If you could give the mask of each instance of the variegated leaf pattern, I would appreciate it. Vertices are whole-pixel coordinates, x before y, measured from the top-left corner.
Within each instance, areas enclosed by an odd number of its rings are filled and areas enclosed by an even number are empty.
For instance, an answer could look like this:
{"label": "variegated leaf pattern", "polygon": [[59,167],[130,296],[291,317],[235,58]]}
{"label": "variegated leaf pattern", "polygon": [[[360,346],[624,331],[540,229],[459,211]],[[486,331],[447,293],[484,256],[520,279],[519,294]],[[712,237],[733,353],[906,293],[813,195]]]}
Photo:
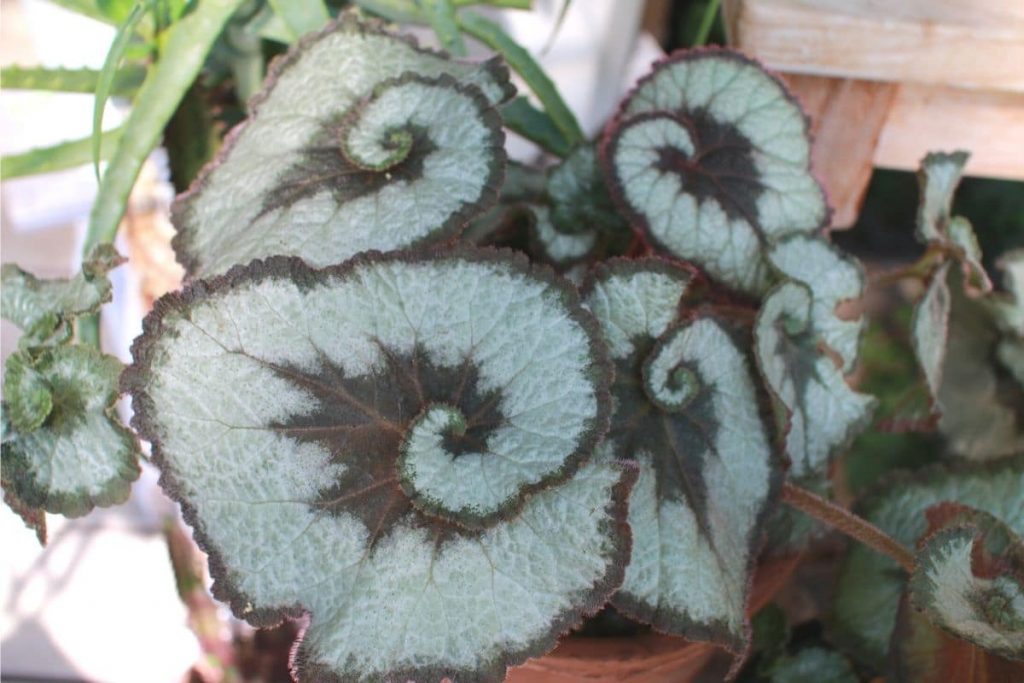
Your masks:
{"label": "variegated leaf pattern", "polygon": [[741,654],[749,641],[746,614],[750,573],[761,535],[764,515],[776,492],[781,471],[755,380],[755,366],[745,351],[751,342],[729,322],[708,313],[689,318],[680,312],[681,299],[692,277],[689,271],[658,259],[616,260],[596,268],[584,299],[599,321],[615,365],[612,426],[599,452],[605,459],[622,458],[637,461],[641,473],[630,500],[629,519],[635,544],[623,586],[612,601],[620,610],[663,631],[698,640],[708,640]]}
{"label": "variegated leaf pattern", "polygon": [[338,263],[366,249],[390,250],[440,241],[451,237],[496,199],[505,161],[500,117],[495,107],[513,93],[506,68],[496,58],[480,64],[456,62],[346,14],[320,32],[306,37],[272,67],[265,89],[251,101],[249,120],[232,133],[221,152],[172,208],[178,257],[192,277],[222,274],[232,266],[273,255],[295,255],[317,266]]}
{"label": "variegated leaf pattern", "polygon": [[822,189],[810,173],[810,142],[807,121],[798,104],[779,81],[743,55],[720,48],[676,53],[656,65],[627,98],[605,133],[603,154],[609,186],[624,213],[667,252],[703,267],[712,277],[733,288],[760,295],[772,282],[765,254],[772,244],[789,233],[810,233],[827,224],[829,212]]}
{"label": "variegated leaf pattern", "polygon": [[942,372],[945,361],[951,303],[951,297],[948,281],[949,264],[942,264],[932,274],[924,295],[914,308],[911,333],[913,346],[931,396],[937,398],[942,384]]}
{"label": "variegated leaf pattern", "polygon": [[[1024,533],[1024,456],[1019,455],[990,463],[961,463],[945,466],[936,466],[896,476],[858,505],[856,512],[906,546],[913,547],[928,531],[927,510],[942,502],[954,502],[986,512],[1002,521],[1017,535]],[[884,664],[889,649],[906,575],[893,560],[859,544],[852,544],[841,570],[834,607],[836,634],[846,648],[856,653],[858,657],[879,667]]]}
{"label": "variegated leaf pattern", "polygon": [[31,373],[34,392],[45,397],[46,409],[38,411],[42,418],[28,423],[17,424],[5,403],[1,470],[4,484],[22,505],[72,517],[83,515],[96,506],[105,506],[123,502],[129,495],[131,482],[139,475],[137,443],[133,434],[120,424],[114,410],[121,364],[115,359],[85,345],[63,345],[43,350],[33,357],[21,351],[8,360],[17,364],[19,373]]}
{"label": "variegated leaf pattern", "polygon": [[134,348],[135,364],[124,376],[136,410],[135,426],[152,441],[164,488],[180,503],[210,559],[216,596],[229,601],[235,613],[258,625],[305,612],[312,621],[294,657],[298,680],[500,681],[508,666],[550,650],[559,635],[602,606],[621,581],[630,548],[625,502],[636,473],[623,463],[587,461],[608,424],[610,368],[592,317],[583,309],[572,286],[509,252],[463,249],[432,254],[367,253],[339,266],[316,271],[297,259],[260,260],[161,300]]}
{"label": "variegated leaf pattern", "polygon": [[985,512],[964,507],[947,505],[931,509],[933,531],[921,544],[916,556],[915,568],[908,585],[912,604],[943,628],[990,651],[1007,658],[1024,660],[1024,542],[1005,523]]}
{"label": "variegated leaf pattern", "polygon": [[810,288],[798,282],[785,282],[773,288],[764,301],[755,323],[756,355],[762,373],[772,391],[789,413],[789,428],[786,437],[786,452],[791,462],[790,476],[798,479],[826,473],[829,460],[850,442],[870,421],[876,402],[873,397],[853,391],[844,377],[842,363],[821,350],[824,334],[818,326],[814,296]]}

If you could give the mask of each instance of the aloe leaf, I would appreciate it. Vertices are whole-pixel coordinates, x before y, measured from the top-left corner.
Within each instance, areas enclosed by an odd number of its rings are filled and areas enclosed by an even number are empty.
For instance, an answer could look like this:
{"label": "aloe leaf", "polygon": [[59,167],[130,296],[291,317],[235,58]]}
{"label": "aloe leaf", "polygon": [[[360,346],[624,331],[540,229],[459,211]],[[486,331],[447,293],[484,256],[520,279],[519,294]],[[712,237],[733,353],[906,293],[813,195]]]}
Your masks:
{"label": "aloe leaf", "polygon": [[569,154],[570,146],[561,132],[547,113],[534,107],[525,96],[518,96],[504,106],[501,110],[504,125],[510,130],[529,140],[550,153],[563,158]]}
{"label": "aloe leaf", "polygon": [[773,282],[765,255],[778,240],[793,233],[813,233],[827,224],[829,213],[822,188],[810,173],[810,143],[808,123],[798,104],[781,82],[750,59],[726,49],[708,49],[677,53],[658,63],[623,102],[615,119],[606,130],[603,152],[607,181],[621,210],[633,224],[647,232],[659,248],[674,256],[695,263],[725,285],[754,294],[763,294]]}
{"label": "aloe leaf", "polygon": [[99,167],[102,145],[102,124],[107,100],[110,96],[119,66],[129,42],[133,36],[136,26],[145,14],[147,3],[138,1],[125,19],[119,24],[113,41],[98,76],[95,91],[93,114],[92,153],[93,162],[97,179],[100,177]]}
{"label": "aloe leaf", "polygon": [[756,353],[760,369],[772,392],[785,407],[789,417],[789,428],[785,439],[786,453],[791,462],[790,475],[797,479],[825,474],[832,458],[851,443],[854,437],[868,426],[876,404],[873,397],[855,391],[846,383],[841,364],[821,350],[824,333],[815,309],[815,298],[810,288],[799,282],[785,282],[771,289],[758,314],[755,325]]}
{"label": "aloe leaf", "polygon": [[455,12],[455,6],[451,0],[430,0],[428,18],[442,47],[456,57],[464,57],[468,53],[459,29]]}
{"label": "aloe leaf", "polygon": [[270,4],[274,11],[284,22],[295,39],[323,27],[329,19],[329,13],[323,0],[270,0]]}
{"label": "aloe leaf", "polygon": [[[11,66],[0,69],[0,79],[5,89],[37,90],[76,93],[95,93],[100,79],[100,72],[93,69],[77,69]],[[126,66],[117,69],[114,73],[109,92],[111,96],[130,96],[134,94],[145,78],[146,70],[144,66]]]}
{"label": "aloe leaf", "polygon": [[159,141],[161,133],[184,95],[198,74],[210,49],[231,16],[244,0],[205,0],[167,30],[160,60],[149,72],[135,99],[133,108],[124,126],[124,134],[103,176],[90,218],[84,249],[86,253],[100,243],[112,241],[124,212],[130,191],[147,156]]}
{"label": "aloe leaf", "polygon": [[[6,180],[26,176],[59,171],[84,165],[92,162],[92,149],[93,137],[90,137],[64,142],[45,148],[36,148],[22,153],[0,157],[0,174]],[[105,148],[101,152],[101,159],[106,160],[112,153],[113,148],[123,135],[123,128],[118,128],[102,133]]]}
{"label": "aloe leaf", "polygon": [[24,505],[74,517],[83,515],[94,507],[116,504],[127,499],[131,483],[139,474],[137,442],[131,432],[119,424],[114,411],[121,364],[115,359],[83,345],[65,345],[42,350],[32,361],[32,369],[52,396],[52,406],[44,422],[31,430],[22,430],[13,422],[3,436],[1,465],[3,482]]}
{"label": "aloe leaf", "polygon": [[[927,509],[943,502],[954,502],[984,511],[1004,522],[1019,536],[1024,530],[1024,458],[1017,456],[986,464],[968,463],[932,467],[896,476],[858,505],[857,512],[899,542],[912,548],[928,531]],[[859,544],[852,544],[842,567],[834,607],[834,629],[843,644],[864,661],[878,668],[883,667],[889,649],[901,595],[906,585],[906,576],[894,561]]]}
{"label": "aloe leaf", "polygon": [[469,35],[479,40],[502,56],[508,63],[510,68],[520,75],[530,89],[536,96],[571,148],[584,141],[585,137],[575,118],[550,79],[529,53],[504,32],[499,25],[473,12],[467,11],[459,14],[459,25]]}
{"label": "aloe leaf", "polygon": [[922,542],[915,559],[915,570],[910,578],[908,588],[912,604],[945,630],[1006,658],[1024,660],[1024,541],[1004,523],[986,512],[956,505],[947,505],[929,509],[932,531]]}
{"label": "aloe leaf", "polygon": [[[265,90],[253,100],[249,121],[224,147],[188,193],[178,198],[171,210],[177,233],[174,244],[179,260],[194,277],[226,272],[233,265],[276,254],[299,256],[314,265],[332,265],[368,249],[387,250],[439,242],[451,237],[496,200],[504,169],[503,133],[496,106],[512,95],[507,72],[497,58],[481,63],[456,62],[347,14],[312,39],[299,44],[271,70]],[[289,135],[281,135],[281,122],[287,122]]]}
{"label": "aloe leaf", "polygon": [[551,649],[560,634],[603,605],[620,580],[628,551],[625,502],[635,472],[621,464],[587,461],[608,424],[610,369],[594,323],[570,285],[506,252],[462,249],[431,254],[365,254],[339,266],[315,271],[296,258],[273,257],[165,297],[147,320],[122,385],[133,395],[136,428],[151,441],[165,490],[180,503],[211,563],[215,595],[229,602],[235,614],[259,625],[307,612],[312,618],[293,660],[299,680],[503,680],[507,667]]}
{"label": "aloe leaf", "polygon": [[105,13],[97,0],[49,0],[49,2],[70,11],[95,20],[110,24],[115,24],[118,22]]}
{"label": "aloe leaf", "polygon": [[616,608],[667,633],[718,644],[739,655],[746,651],[749,635],[747,612],[748,588],[765,515],[780,485],[781,467],[759,389],[753,359],[744,351],[751,343],[733,322],[708,314],[683,316],[679,306],[692,276],[688,270],[654,259],[614,261],[597,267],[592,281],[585,286],[585,302],[599,321],[615,367],[612,424],[598,455],[635,461],[640,467],[639,479],[630,498],[629,521],[633,536],[633,551],[622,588],[612,600]]}

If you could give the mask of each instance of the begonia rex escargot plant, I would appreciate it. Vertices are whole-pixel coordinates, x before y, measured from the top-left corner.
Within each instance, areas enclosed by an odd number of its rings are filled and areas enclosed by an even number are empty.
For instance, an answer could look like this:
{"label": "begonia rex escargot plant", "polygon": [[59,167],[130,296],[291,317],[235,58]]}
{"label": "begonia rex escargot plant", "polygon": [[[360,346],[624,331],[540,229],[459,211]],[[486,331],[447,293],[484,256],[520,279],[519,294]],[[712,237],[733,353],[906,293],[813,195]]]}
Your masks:
{"label": "begonia rex escargot plant", "polygon": [[[678,52],[657,63],[627,96],[596,141],[575,140],[561,117],[533,109],[533,136],[503,58],[460,62],[356,14],[343,14],[278,57],[247,115],[172,208],[177,258],[187,271],[185,287],[156,301],[126,368],[73,337],[77,320],[111,298],[106,274],[120,259],[102,244],[71,281],[41,281],[13,266],[4,266],[3,315],[25,332],[4,376],[3,479],[6,502],[44,537],[43,511],[73,516],[124,500],[139,469],[136,437],[150,443],[161,482],[208,555],[214,593],[240,618],[261,627],[289,618],[308,620],[291,665],[298,681],[496,681],[607,606],[656,631],[721,646],[740,665],[751,651],[750,586],[759,555],[797,553],[816,537],[792,519],[802,511],[861,540],[847,555],[836,606],[848,641],[870,667],[884,671],[893,631],[912,633],[891,655],[905,671],[921,665],[919,639],[943,657],[935,632],[1004,663],[1024,658],[1024,515],[1021,503],[1022,254],[1004,255],[1009,291],[993,289],[968,221],[948,215],[964,156],[932,155],[925,162],[918,233],[929,251],[908,275],[928,279],[913,321],[913,342],[929,397],[927,413],[958,455],[991,462],[940,465],[876,493],[857,516],[827,500],[834,462],[872,422],[878,401],[850,384],[867,319],[846,309],[866,290],[862,266],[830,241],[825,194],[811,172],[809,123],[781,81],[741,54],[720,48]],[[556,156],[545,170],[506,161],[504,128],[525,132]],[[119,423],[112,407],[119,391],[131,396],[134,434]],[[997,434],[979,428],[982,412],[1001,405]],[[464,19],[462,28],[493,39],[479,19]],[[960,316],[982,321],[962,335],[952,321]],[[990,379],[963,389],[973,367]],[[878,591],[865,601],[865,577],[873,577]],[[416,4],[404,18],[423,19]]]}

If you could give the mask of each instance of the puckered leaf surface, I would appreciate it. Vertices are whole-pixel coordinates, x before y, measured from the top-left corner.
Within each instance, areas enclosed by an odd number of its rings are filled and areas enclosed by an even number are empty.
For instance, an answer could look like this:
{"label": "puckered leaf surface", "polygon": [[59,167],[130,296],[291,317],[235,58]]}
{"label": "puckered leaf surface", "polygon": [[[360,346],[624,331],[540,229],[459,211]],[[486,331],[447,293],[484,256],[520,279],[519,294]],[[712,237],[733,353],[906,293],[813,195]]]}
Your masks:
{"label": "puckered leaf surface", "polygon": [[250,120],[233,133],[218,157],[173,208],[178,258],[193,277],[223,273],[233,265],[272,255],[296,255],[314,265],[331,265],[368,249],[390,250],[446,239],[495,201],[505,159],[500,118],[494,107],[513,93],[505,67],[497,59],[478,64],[455,62],[346,14],[319,33],[306,37],[272,67],[266,89],[252,100]]}
{"label": "puckered leaf surface", "polygon": [[969,156],[967,152],[959,151],[950,153],[928,153],[922,161],[918,174],[920,198],[917,219],[916,235],[921,242],[946,241],[951,220],[953,196],[962,176],[963,169]]}
{"label": "puckered leaf surface", "polygon": [[13,264],[3,264],[0,291],[0,314],[26,332],[22,346],[48,343],[54,337],[66,338],[71,332],[69,323],[75,316],[95,312],[111,298],[111,285],[106,275],[108,271],[124,261],[110,245],[100,245],[83,264],[82,271],[72,278],[52,280],[39,279]]}
{"label": "puckered leaf surface", "polygon": [[924,295],[915,307],[912,324],[912,339],[914,350],[925,377],[926,382],[932,397],[937,397],[942,383],[942,370],[945,359],[951,301],[951,296],[947,280],[949,265],[944,263],[933,274]]}
{"label": "puckered leaf surface", "polygon": [[748,639],[746,612],[749,576],[766,508],[776,492],[780,472],[754,380],[754,365],[742,349],[750,346],[730,323],[707,314],[686,320],[680,313],[680,300],[690,281],[690,272],[655,259],[614,261],[596,270],[585,300],[600,322],[616,368],[613,389],[614,410],[609,436],[598,451],[605,457],[635,460],[641,473],[630,500],[629,520],[635,544],[624,583],[612,601],[619,609],[666,632],[719,644],[741,653]]}
{"label": "puckered leaf surface", "polygon": [[758,314],[755,328],[756,352],[760,369],[771,389],[789,413],[789,429],[786,439],[786,452],[792,462],[790,474],[797,479],[825,472],[830,458],[847,445],[869,423],[876,402],[874,398],[851,389],[836,361],[820,348],[824,336],[817,326],[813,294],[807,286],[793,281],[776,286],[769,294]]}
{"label": "puckered leaf surface", "polygon": [[[912,547],[923,537],[929,526],[925,512],[938,503],[951,501],[987,512],[1004,522],[1019,536],[1024,530],[1024,457],[1016,456],[987,464],[962,463],[955,466],[929,468],[895,478],[858,507],[858,513],[903,544]],[[879,667],[885,662],[906,577],[893,560],[859,544],[852,544],[841,571],[835,603],[835,628],[843,643],[864,659]]]}
{"label": "puckered leaf surface", "polygon": [[370,253],[326,270],[312,270],[296,258],[259,261],[161,300],[149,318],[123,383],[134,396],[135,425],[153,444],[164,487],[181,505],[211,561],[215,595],[230,602],[234,613],[258,624],[308,611],[311,621],[294,661],[300,680],[501,680],[508,666],[549,650],[559,635],[602,605],[621,580],[629,549],[625,501],[635,473],[619,463],[586,462],[607,426],[609,367],[593,320],[568,284],[504,251],[466,250],[428,255]]}
{"label": "puckered leaf surface", "polygon": [[732,287],[760,294],[770,285],[770,273],[763,255],[773,242],[790,233],[808,233],[827,224],[828,211],[823,191],[809,171],[810,145],[807,121],[795,100],[778,80],[747,58],[727,50],[713,49],[678,53],[657,64],[623,104],[618,115],[607,130],[603,152],[609,186],[625,214],[668,252],[699,265],[713,277]]}
{"label": "puckered leaf surface", "polygon": [[23,505],[73,517],[84,514],[94,507],[123,502],[128,496],[131,482],[139,475],[138,448],[134,436],[118,422],[113,406],[118,394],[117,384],[121,366],[116,359],[83,345],[65,345],[43,351],[33,360],[22,359],[34,374],[39,388],[49,393],[51,406],[43,421],[33,429],[27,429],[30,425],[5,424],[2,447],[2,476],[4,484]]}
{"label": "puckered leaf surface", "polygon": [[547,193],[552,207],[551,220],[554,228],[560,232],[570,234],[597,231],[613,232],[628,230],[625,221],[615,209],[598,162],[597,151],[593,145],[585,145],[577,148],[560,164],[552,169],[548,175]]}
{"label": "puckered leaf surface", "polygon": [[938,520],[937,527],[923,542],[916,555],[915,570],[908,583],[912,604],[945,629],[988,650],[1012,659],[1024,659],[1024,543],[1007,525],[987,513],[958,506],[950,512],[949,505],[931,509],[946,519]]}
{"label": "puckered leaf surface", "polygon": [[795,235],[780,242],[768,255],[769,261],[787,278],[801,282],[809,288],[812,294],[812,316],[813,324],[823,342],[842,359],[842,371],[849,374],[856,362],[860,337],[866,324],[862,316],[853,321],[840,318],[836,307],[847,301],[859,298],[863,294],[865,283],[863,270],[853,258],[844,254],[821,238],[805,235]]}

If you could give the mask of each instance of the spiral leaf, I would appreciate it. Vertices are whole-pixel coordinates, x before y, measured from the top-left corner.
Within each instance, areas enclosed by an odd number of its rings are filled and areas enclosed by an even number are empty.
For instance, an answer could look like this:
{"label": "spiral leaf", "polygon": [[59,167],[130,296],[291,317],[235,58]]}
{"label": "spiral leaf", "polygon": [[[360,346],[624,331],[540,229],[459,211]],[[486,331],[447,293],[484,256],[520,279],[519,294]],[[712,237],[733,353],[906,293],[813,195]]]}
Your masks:
{"label": "spiral leaf", "polygon": [[756,353],[761,371],[771,389],[789,413],[789,429],[786,439],[786,452],[792,463],[790,473],[796,479],[824,473],[831,458],[868,425],[876,403],[873,397],[855,392],[846,382],[840,364],[820,349],[824,334],[819,326],[815,311],[815,299],[810,288],[800,283],[787,282],[777,286],[769,293],[758,315],[755,327]]}
{"label": "spiral leaf", "polygon": [[752,293],[763,293],[770,284],[770,272],[763,256],[773,243],[788,234],[811,232],[827,224],[828,210],[822,189],[809,172],[810,144],[807,121],[796,102],[779,81],[742,55],[727,50],[711,49],[676,53],[658,64],[628,97],[606,132],[603,154],[609,186],[625,214],[667,252],[697,264],[715,278],[732,287]]}
{"label": "spiral leaf", "polygon": [[164,488],[180,502],[211,562],[215,595],[230,602],[235,613],[258,625],[304,612],[312,619],[294,661],[299,680],[502,680],[506,667],[549,650],[558,636],[604,603],[621,580],[629,547],[625,504],[635,473],[621,463],[586,463],[607,425],[609,368],[592,319],[568,284],[506,252],[466,249],[429,255],[369,253],[330,269],[312,270],[297,259],[277,258],[252,263],[163,299],[148,320],[123,383],[134,397],[135,425],[153,444]]}
{"label": "spiral leaf", "polygon": [[191,276],[209,276],[227,271],[231,266],[274,255],[295,255],[316,266],[338,263],[362,251],[398,249],[447,239],[494,202],[502,177],[505,158],[498,105],[513,94],[507,71],[497,59],[478,64],[454,62],[347,14],[321,32],[305,38],[272,67],[265,90],[252,99],[250,119],[233,132],[221,152],[171,210],[178,233],[174,243],[179,258]]}
{"label": "spiral leaf", "polygon": [[777,490],[781,472],[754,377],[754,362],[741,350],[750,344],[729,322],[711,315],[683,318],[679,304],[690,280],[690,272],[656,259],[614,262],[598,268],[585,300],[600,322],[616,368],[612,393],[615,406],[608,438],[598,451],[604,456],[637,461],[641,474],[630,500],[629,520],[635,543],[624,583],[612,602],[621,610],[663,631],[696,640],[708,640],[741,654],[749,638],[746,612],[750,574],[766,511]]}

